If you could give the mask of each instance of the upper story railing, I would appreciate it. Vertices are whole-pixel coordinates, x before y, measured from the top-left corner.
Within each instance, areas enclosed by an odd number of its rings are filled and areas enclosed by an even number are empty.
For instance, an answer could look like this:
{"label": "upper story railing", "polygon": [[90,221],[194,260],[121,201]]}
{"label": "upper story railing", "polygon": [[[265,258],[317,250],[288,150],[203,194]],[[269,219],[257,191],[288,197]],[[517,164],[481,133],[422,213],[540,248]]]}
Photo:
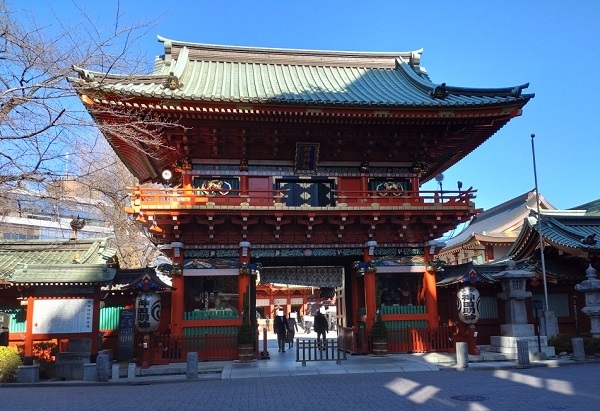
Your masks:
{"label": "upper story railing", "polygon": [[133,208],[178,209],[224,207],[271,207],[275,208],[298,207],[307,208],[318,207],[322,208],[371,207],[375,205],[381,207],[397,207],[401,206],[420,207],[464,207],[470,205],[471,200],[475,198],[476,190],[470,189],[459,191],[399,191],[395,190],[383,191],[368,190],[358,191],[332,190],[332,196],[312,205],[308,201],[295,204],[288,199],[288,190],[284,189],[262,190],[204,190],[196,188],[179,188],[135,187],[130,194]]}

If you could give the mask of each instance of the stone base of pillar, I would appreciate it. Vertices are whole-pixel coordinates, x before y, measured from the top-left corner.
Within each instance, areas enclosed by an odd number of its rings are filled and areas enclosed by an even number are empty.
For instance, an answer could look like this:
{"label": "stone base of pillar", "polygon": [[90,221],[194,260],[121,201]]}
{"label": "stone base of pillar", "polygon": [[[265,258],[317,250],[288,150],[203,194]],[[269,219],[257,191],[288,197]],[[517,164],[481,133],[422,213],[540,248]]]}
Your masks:
{"label": "stone base of pillar", "polygon": [[22,383],[34,383],[39,382],[39,364],[35,364],[33,365],[26,365],[18,366],[17,373],[17,382]]}
{"label": "stone base of pillar", "polygon": [[82,381],[98,381],[97,363],[87,363],[83,365]]}
{"label": "stone base of pillar", "polygon": [[[530,358],[535,359],[536,354],[541,360],[541,356],[538,355],[538,337],[534,335],[529,336],[512,337],[508,336],[491,336],[490,339],[491,344],[489,349],[490,351],[504,354],[509,358],[516,359],[518,352],[517,341],[527,341]],[[555,357],[555,351],[554,347],[548,346],[548,338],[545,336],[540,336],[540,343],[541,349],[539,352],[543,354],[547,357]]]}
{"label": "stone base of pillar", "polygon": [[127,373],[127,378],[135,378],[136,376],[136,364],[134,363],[130,363],[128,364]]}
{"label": "stone base of pillar", "polygon": [[501,332],[502,336],[517,337],[525,337],[535,335],[535,330],[533,324],[501,324]]}

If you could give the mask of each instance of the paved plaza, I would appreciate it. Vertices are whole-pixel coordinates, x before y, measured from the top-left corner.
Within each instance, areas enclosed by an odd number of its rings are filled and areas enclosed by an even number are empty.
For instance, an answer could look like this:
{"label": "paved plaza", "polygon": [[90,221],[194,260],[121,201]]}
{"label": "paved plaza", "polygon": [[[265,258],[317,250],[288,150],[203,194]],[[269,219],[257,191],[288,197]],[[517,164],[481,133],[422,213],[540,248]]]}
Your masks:
{"label": "paved plaza", "polygon": [[597,377],[600,373],[600,363],[571,366],[494,369],[469,368],[464,371],[429,371],[310,375],[290,377],[277,377],[195,380],[179,380],[170,382],[108,385],[69,385],[17,387],[3,386],[0,391],[2,409],[14,411],[25,410],[219,410],[374,410],[545,410],[597,410],[600,400],[597,388]]}
{"label": "paved plaza", "polygon": [[[532,362],[527,368],[514,361],[500,361],[470,362],[467,368],[458,368],[444,356],[398,354],[376,357],[370,355],[350,356],[339,364],[334,361],[297,363],[293,349],[278,354],[276,340],[269,334],[267,342],[270,359],[244,363],[232,361],[199,363],[199,379],[186,379],[184,363],[146,370],[136,378],[120,378],[107,383],[76,381],[52,381],[30,384],[1,384],[0,389],[0,410],[104,410],[299,410],[316,409],[333,410],[471,410],[595,410],[600,408],[600,396],[597,392],[597,377],[600,373],[600,362],[576,362],[566,359]],[[299,338],[314,338],[314,333],[307,335],[300,333]]]}

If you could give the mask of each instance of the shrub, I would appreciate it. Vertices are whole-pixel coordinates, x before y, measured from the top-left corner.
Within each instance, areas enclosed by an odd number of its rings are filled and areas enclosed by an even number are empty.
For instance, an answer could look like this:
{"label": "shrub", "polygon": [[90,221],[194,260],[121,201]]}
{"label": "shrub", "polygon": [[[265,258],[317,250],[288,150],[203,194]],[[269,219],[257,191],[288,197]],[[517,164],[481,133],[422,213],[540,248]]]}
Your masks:
{"label": "shrub", "polygon": [[[58,346],[55,342],[42,341],[33,344],[33,361],[35,364],[39,364],[40,368],[39,370],[41,379],[48,379],[52,377],[55,361],[55,356],[58,351]],[[17,346],[22,361],[24,358],[24,345],[22,344]]]}
{"label": "shrub", "polygon": [[586,355],[596,355],[600,354],[600,338],[593,338],[589,332],[586,332],[577,334],[571,332],[567,333],[561,333],[556,336],[549,338],[548,345],[554,347],[557,354],[563,352],[572,353],[573,351],[571,338],[583,338],[584,348]]}
{"label": "shrub", "polygon": [[238,338],[237,336],[238,345],[247,345],[254,344],[256,333],[254,328],[251,324],[247,322],[243,322],[240,326],[238,330]]}
{"label": "shrub", "polygon": [[19,356],[17,349],[10,347],[0,346],[0,382],[12,382],[16,381],[17,375],[18,366],[22,365],[22,362]]}
{"label": "shrub", "polygon": [[387,329],[385,323],[381,318],[379,315],[373,324],[373,325],[371,329],[371,340],[387,340],[388,334]]}

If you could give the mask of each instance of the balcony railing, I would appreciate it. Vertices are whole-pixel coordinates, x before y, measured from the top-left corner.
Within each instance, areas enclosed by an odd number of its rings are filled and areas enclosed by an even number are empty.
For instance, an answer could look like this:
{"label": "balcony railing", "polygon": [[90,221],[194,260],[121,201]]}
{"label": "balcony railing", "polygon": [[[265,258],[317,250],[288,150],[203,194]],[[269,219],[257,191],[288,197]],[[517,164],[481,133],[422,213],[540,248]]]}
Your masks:
{"label": "balcony railing", "polygon": [[[169,209],[223,206],[230,207],[262,206],[271,207],[308,207],[308,204],[291,205],[286,203],[287,190],[278,189],[268,190],[242,190],[232,189],[225,191],[209,191],[192,188],[171,188],[137,187],[131,189],[132,204],[134,208],[139,207],[143,204],[145,208]],[[414,206],[426,206],[461,207],[468,206],[471,200],[475,198],[475,190],[471,188],[463,191],[381,191],[374,190],[356,191],[333,190],[333,197],[328,204],[319,206],[336,208],[349,207],[371,207],[375,204],[381,207]]]}

